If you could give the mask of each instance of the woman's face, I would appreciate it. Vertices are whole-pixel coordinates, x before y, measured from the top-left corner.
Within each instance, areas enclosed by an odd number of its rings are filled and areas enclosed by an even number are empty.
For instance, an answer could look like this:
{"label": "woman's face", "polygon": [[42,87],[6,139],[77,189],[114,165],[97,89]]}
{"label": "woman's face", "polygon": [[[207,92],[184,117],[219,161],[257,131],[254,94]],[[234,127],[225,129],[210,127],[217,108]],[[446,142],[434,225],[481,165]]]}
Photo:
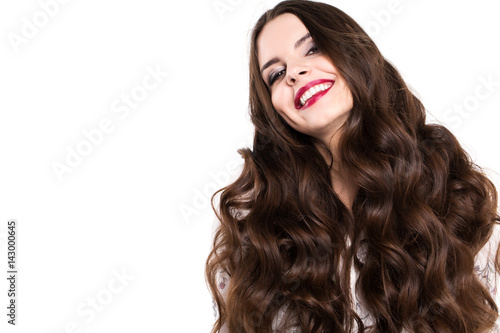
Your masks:
{"label": "woman's face", "polygon": [[273,106],[289,125],[298,131],[317,138],[327,143],[331,137],[335,134],[347,118],[352,107],[352,95],[344,80],[329,59],[318,51],[305,26],[295,15],[287,13],[277,17],[266,24],[257,39],[258,59],[262,76],[271,93]]}

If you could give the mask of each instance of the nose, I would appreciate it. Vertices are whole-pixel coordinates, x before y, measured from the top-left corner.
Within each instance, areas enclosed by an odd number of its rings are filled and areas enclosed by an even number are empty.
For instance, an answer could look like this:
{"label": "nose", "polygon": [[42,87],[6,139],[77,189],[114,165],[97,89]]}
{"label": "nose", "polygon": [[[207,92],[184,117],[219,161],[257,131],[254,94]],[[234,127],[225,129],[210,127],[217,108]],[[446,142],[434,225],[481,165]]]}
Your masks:
{"label": "nose", "polygon": [[296,64],[292,65],[288,65],[287,72],[286,70],[287,76],[287,82],[289,85],[293,85],[299,78],[299,77],[308,75],[310,72],[310,67],[305,64]]}

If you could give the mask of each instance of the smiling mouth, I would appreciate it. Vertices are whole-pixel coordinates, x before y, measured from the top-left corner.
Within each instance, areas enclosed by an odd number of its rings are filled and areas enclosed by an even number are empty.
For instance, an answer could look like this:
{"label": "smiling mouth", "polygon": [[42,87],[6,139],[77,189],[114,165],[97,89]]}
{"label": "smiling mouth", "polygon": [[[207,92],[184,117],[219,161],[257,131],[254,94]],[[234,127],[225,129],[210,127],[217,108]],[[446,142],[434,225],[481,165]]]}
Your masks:
{"label": "smiling mouth", "polygon": [[298,90],[295,99],[295,105],[296,109],[305,109],[312,105],[324,95],[327,93],[330,88],[334,85],[335,81],[334,80],[318,79],[310,82]]}

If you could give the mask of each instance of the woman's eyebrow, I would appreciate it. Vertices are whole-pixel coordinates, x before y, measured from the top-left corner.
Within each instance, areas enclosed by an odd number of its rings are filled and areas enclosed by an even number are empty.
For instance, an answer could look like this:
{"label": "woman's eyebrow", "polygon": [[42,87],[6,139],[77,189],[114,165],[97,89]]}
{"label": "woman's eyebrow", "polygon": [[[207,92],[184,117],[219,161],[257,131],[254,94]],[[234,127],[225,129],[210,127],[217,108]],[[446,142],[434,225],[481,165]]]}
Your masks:
{"label": "woman's eyebrow", "polygon": [[[275,57],[274,57],[263,65],[260,71],[262,76],[263,71],[269,67],[270,66],[278,62],[279,62],[279,58]],[[298,40],[296,42],[294,46],[295,49],[299,48],[304,42],[306,40],[311,37],[310,33],[307,33]]]}
{"label": "woman's eyebrow", "polygon": [[310,33],[307,33],[296,42],[294,47],[297,48],[301,46],[305,40],[306,40],[310,37],[311,37]]}

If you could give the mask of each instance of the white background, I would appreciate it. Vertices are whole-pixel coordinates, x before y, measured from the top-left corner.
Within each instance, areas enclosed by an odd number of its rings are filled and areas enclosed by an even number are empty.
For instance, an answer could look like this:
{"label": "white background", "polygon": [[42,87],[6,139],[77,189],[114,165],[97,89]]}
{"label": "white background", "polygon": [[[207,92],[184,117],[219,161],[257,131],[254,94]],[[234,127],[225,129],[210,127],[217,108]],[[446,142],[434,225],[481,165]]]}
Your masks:
{"label": "white background", "polygon": [[[0,309],[0,331],[5,332],[208,332],[214,320],[211,299],[204,280],[204,263],[210,248],[215,217],[208,203],[210,194],[236,177],[241,159],[235,150],[252,144],[252,127],[247,116],[248,46],[249,32],[259,15],[279,1],[222,0],[168,1],[148,0],[66,1],[43,23],[42,4],[56,1],[19,0],[0,3],[0,158]],[[434,119],[450,127],[477,163],[499,184],[498,128],[500,99],[500,47],[498,41],[500,21],[493,1],[457,1],[405,0],[352,1],[325,1],[346,11],[368,31],[386,57],[399,69],[408,83],[420,97]],[[17,327],[7,325],[6,235],[8,219],[18,220],[18,268]],[[103,135],[77,165],[59,179],[52,164],[66,164],[68,149],[76,149],[86,141],[83,131],[94,131],[105,118],[113,123],[113,131]],[[127,116],[114,112],[123,94],[139,93],[148,68],[169,73]],[[19,46],[12,42],[14,36],[22,37],[28,23],[38,19],[39,28]],[[121,284],[114,276],[124,271],[131,279]],[[466,113],[458,114],[453,105],[467,105]],[[481,80],[497,82],[488,91]],[[97,298],[96,311],[88,303]]]}

